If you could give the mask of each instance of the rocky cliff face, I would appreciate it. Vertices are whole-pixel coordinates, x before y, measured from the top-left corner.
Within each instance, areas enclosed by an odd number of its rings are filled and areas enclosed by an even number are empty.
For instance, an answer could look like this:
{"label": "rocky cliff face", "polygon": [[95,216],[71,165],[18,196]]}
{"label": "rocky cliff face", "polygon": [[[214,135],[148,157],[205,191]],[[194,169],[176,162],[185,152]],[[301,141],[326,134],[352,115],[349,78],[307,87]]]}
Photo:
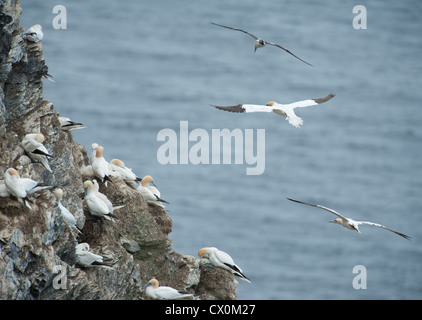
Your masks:
{"label": "rocky cliff face", "polygon": [[[66,223],[58,210],[53,190],[41,190],[30,197],[32,210],[12,197],[0,197],[0,299],[145,299],[142,288],[151,278],[156,277],[162,284],[193,293],[197,299],[236,299],[236,283],[230,273],[222,269],[203,267],[196,258],[178,253],[171,248],[172,242],[168,236],[172,229],[172,220],[164,210],[147,204],[140,193],[118,178],[114,178],[106,187],[100,183],[100,190],[115,204],[125,204],[114,214],[118,217],[115,222],[95,219],[83,207],[83,182],[88,178],[81,175],[81,168],[89,163],[87,152],[83,147],[73,140],[71,132],[61,130],[57,111],[52,102],[44,100],[42,78],[47,74],[48,68],[43,57],[42,42],[34,43],[26,40],[23,35],[24,31],[19,22],[21,10],[18,0],[2,0],[0,7],[0,158],[0,183],[7,168],[14,167],[22,177],[29,177],[44,185],[59,187],[64,191],[62,203],[73,213],[82,232],[79,236]],[[51,173],[39,163],[31,162],[20,144],[25,134],[40,132],[46,137],[44,144],[53,157],[50,161]],[[90,268],[79,267],[74,247],[80,242],[87,242],[93,252],[103,256],[105,261],[111,268],[94,267]]]}

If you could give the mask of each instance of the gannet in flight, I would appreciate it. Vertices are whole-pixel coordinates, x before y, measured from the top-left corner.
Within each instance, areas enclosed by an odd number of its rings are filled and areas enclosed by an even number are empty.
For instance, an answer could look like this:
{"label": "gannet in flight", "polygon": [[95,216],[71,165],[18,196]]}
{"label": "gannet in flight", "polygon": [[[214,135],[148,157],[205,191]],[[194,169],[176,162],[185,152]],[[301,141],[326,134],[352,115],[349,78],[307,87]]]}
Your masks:
{"label": "gannet in flight", "polygon": [[306,107],[320,104],[325,102],[329,100],[335,96],[334,94],[330,94],[323,98],[304,100],[288,104],[280,104],[276,102],[272,101],[269,102],[265,105],[241,104],[234,106],[221,106],[211,105],[218,109],[230,112],[238,113],[261,112],[273,112],[280,115],[285,117],[289,122],[292,126],[299,128],[303,124],[303,120],[294,113],[294,109],[300,107]]}
{"label": "gannet in flight", "polygon": [[[151,176],[147,175],[148,176],[143,177],[140,184],[137,189],[142,195],[145,201],[148,203],[164,208],[163,202],[168,204],[168,202],[160,198],[161,195],[159,190],[157,188],[153,181],[153,179]],[[150,186],[150,183],[154,184],[152,185],[154,186]]]}
{"label": "gannet in flight", "polygon": [[250,279],[244,275],[242,269],[236,265],[230,255],[214,247],[206,247],[198,250],[198,256],[202,259],[208,259],[214,267],[219,267],[232,272],[234,276],[238,277],[243,280],[250,283]]}
{"label": "gannet in flight", "polygon": [[332,223],[336,223],[341,225],[346,228],[360,232],[359,228],[357,227],[360,225],[369,225],[379,227],[394,233],[408,240],[412,239],[409,236],[386,227],[380,224],[371,222],[363,221],[357,221],[343,216],[339,213],[332,209],[319,205],[312,204],[292,199],[288,198],[287,197],[288,200],[302,204],[303,204],[319,208],[327,211],[337,216],[338,218],[328,222]]}
{"label": "gannet in flight", "polygon": [[33,160],[39,161],[48,171],[52,172],[48,161],[48,157],[52,158],[53,156],[49,154],[43,143],[46,139],[42,133],[29,133],[31,134],[26,134],[22,140],[21,144],[28,156]]}
{"label": "gannet in flight", "polygon": [[226,26],[211,22],[211,24],[225,28],[233,30],[242,32],[250,36],[255,40],[254,43],[255,44],[254,49],[254,53],[259,48],[263,47],[266,45],[271,45],[279,48],[285,51],[293,56],[299,60],[310,66],[312,66],[311,64],[303,60],[285,48],[278,44],[266,41],[257,37],[254,35],[244,30],[227,26]]}
{"label": "gannet in flight", "polygon": [[25,38],[30,41],[34,42],[38,42],[42,40],[43,38],[42,26],[39,24],[37,24],[29,28],[28,29],[24,34]]}
{"label": "gannet in flight", "polygon": [[159,282],[155,279],[151,279],[144,287],[146,295],[151,298],[158,299],[172,300],[179,299],[187,297],[191,297],[194,295],[192,294],[183,294],[181,293],[177,290],[173,288],[166,286],[159,286]]}

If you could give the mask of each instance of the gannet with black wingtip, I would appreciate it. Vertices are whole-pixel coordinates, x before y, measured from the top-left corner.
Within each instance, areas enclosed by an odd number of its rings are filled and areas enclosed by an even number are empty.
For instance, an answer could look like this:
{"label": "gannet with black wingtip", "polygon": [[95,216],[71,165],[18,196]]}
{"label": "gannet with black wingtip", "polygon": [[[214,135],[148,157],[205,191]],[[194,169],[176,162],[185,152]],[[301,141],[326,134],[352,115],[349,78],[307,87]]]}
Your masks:
{"label": "gannet with black wingtip", "polygon": [[64,206],[61,201],[63,196],[63,190],[59,188],[55,190],[55,196],[57,201],[57,205],[60,211],[62,216],[72,229],[73,229],[78,233],[82,233],[79,229],[76,224],[77,223],[75,218],[73,214],[65,207]]}
{"label": "gannet with black wingtip", "polygon": [[159,286],[159,281],[154,278],[153,277],[144,287],[146,296],[155,299],[169,300],[173,300],[180,299],[193,296],[193,294],[187,294],[181,293],[177,290],[171,287],[165,286]]}
{"label": "gannet with black wingtip", "polygon": [[143,179],[139,178],[134,174],[130,168],[126,167],[123,161],[119,159],[112,159],[109,164],[110,168],[110,175],[118,177],[122,179],[126,182],[137,182],[142,180]]}
{"label": "gannet with black wingtip", "polygon": [[109,269],[114,269],[111,267],[103,264],[103,257],[94,253],[90,251],[90,247],[88,243],[81,243],[77,245],[76,246],[76,254],[78,258],[78,264],[84,267],[101,267]]}
{"label": "gannet with black wingtip", "polygon": [[332,209],[319,205],[312,204],[296,200],[289,198],[287,198],[288,200],[302,204],[303,204],[319,208],[327,211],[337,216],[338,218],[328,222],[339,224],[348,229],[356,231],[360,233],[359,226],[360,225],[369,225],[378,227],[387,230],[396,234],[408,240],[412,239],[409,236],[386,227],[380,224],[371,222],[363,221],[358,221],[348,218],[345,217],[339,213]]}
{"label": "gannet with black wingtip", "polygon": [[60,121],[61,129],[64,131],[72,131],[85,128],[82,123],[78,123],[71,120],[70,118],[66,117],[58,117],[59,123]]}
{"label": "gannet with black wingtip", "polygon": [[233,273],[233,275],[245,281],[250,283],[250,279],[244,275],[241,268],[235,264],[231,256],[225,252],[218,249],[214,247],[206,247],[198,250],[198,256],[202,259],[208,259],[214,267],[219,267],[229,271]]}
{"label": "gannet with black wingtip", "polygon": [[248,32],[244,30],[237,28],[235,28],[211,22],[210,21],[211,24],[225,28],[233,30],[242,32],[248,35],[254,39],[254,51],[255,53],[258,48],[262,48],[266,45],[271,45],[279,48],[283,50],[296,58],[301,61],[310,66],[312,66],[311,64],[305,61],[297,56],[287,49],[278,44],[263,40]]}
{"label": "gannet with black wingtip", "polygon": [[104,148],[101,146],[97,146],[95,156],[92,163],[92,168],[94,173],[97,178],[101,179],[101,181],[107,185],[107,181],[108,181],[112,182],[110,178],[109,179],[110,172],[109,167],[109,163],[104,159],[103,154]]}
{"label": "gannet with black wingtip", "polygon": [[42,41],[43,37],[42,27],[40,24],[36,24],[29,28],[28,29],[24,34],[25,38],[30,41],[35,42],[37,42]]}
{"label": "gannet with black wingtip", "polygon": [[84,182],[84,189],[85,193],[84,200],[85,204],[89,210],[92,215],[107,219],[112,221],[112,217],[114,217],[111,212],[106,203],[98,197],[94,188],[92,181],[88,180]]}
{"label": "gannet with black wingtip", "polygon": [[[163,204],[163,202],[168,204],[168,202],[160,198],[161,195],[159,191],[154,183],[153,179],[151,176],[147,175],[147,176],[143,177],[141,183],[138,187],[137,189],[142,195],[144,199],[147,203],[165,208]],[[151,182],[153,185],[152,187],[150,184]]]}
{"label": "gannet with black wingtip", "polygon": [[53,156],[49,154],[48,150],[46,148],[43,143],[46,139],[42,133],[31,133],[25,135],[21,142],[21,145],[24,149],[27,154],[32,160],[39,161],[48,171],[52,172],[48,161],[48,157],[52,158]]}
{"label": "gannet with black wingtip", "polygon": [[323,98],[304,100],[288,104],[280,104],[276,102],[272,101],[269,102],[265,105],[241,104],[234,106],[221,106],[211,105],[220,110],[237,113],[262,112],[273,112],[277,114],[285,117],[292,126],[299,128],[303,124],[303,120],[294,113],[294,109],[296,108],[312,106],[320,104],[326,102],[331,99],[336,95],[330,94]]}
{"label": "gannet with black wingtip", "polygon": [[107,196],[99,191],[99,186],[98,182],[94,179],[95,180],[92,180],[95,192],[97,197],[101,199],[107,206],[113,218],[114,217],[116,217],[113,214],[115,210],[125,207],[125,205],[114,206]]}
{"label": "gannet with black wingtip", "polygon": [[[29,178],[21,178],[18,172],[13,168],[8,168],[4,174],[4,183],[6,187],[9,194],[17,198],[19,202],[24,203],[31,210],[30,202],[27,196],[44,189],[50,189],[54,187],[50,186],[38,186],[38,182]],[[7,195],[6,191],[2,191],[2,195]]]}

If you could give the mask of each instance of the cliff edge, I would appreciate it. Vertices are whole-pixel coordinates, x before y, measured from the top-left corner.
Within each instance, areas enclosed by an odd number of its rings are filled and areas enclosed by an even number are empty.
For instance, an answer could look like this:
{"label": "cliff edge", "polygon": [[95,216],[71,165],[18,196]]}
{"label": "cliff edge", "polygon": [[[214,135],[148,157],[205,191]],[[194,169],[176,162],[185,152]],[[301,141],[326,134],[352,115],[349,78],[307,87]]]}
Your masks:
{"label": "cliff edge", "polygon": [[[30,196],[31,209],[12,197],[0,197],[0,299],[146,299],[142,288],[153,276],[162,284],[195,294],[194,299],[236,299],[237,283],[229,271],[201,265],[197,258],[175,252],[171,247],[172,241],[168,236],[172,229],[172,220],[163,209],[147,204],[140,193],[117,177],[106,187],[100,183],[100,190],[115,204],[124,204],[124,207],[115,212],[116,218],[114,222],[93,218],[83,206],[83,182],[88,178],[81,175],[81,168],[90,164],[86,149],[73,140],[71,132],[62,130],[54,104],[43,97],[43,79],[49,72],[43,56],[42,42],[30,42],[24,38],[24,30],[19,23],[21,8],[18,0],[2,0],[0,9],[0,184],[6,168],[15,168],[22,177],[29,177],[43,185],[53,186],[64,191],[62,203],[72,212],[82,233],[78,234],[68,226],[59,211],[53,189],[40,191]],[[40,133],[45,136],[44,144],[53,157],[49,161],[52,173],[39,163],[31,161],[21,146],[21,142],[26,133]],[[104,261],[110,268],[96,267],[86,268],[79,266],[75,250],[76,244],[87,242],[93,252],[104,257]]]}

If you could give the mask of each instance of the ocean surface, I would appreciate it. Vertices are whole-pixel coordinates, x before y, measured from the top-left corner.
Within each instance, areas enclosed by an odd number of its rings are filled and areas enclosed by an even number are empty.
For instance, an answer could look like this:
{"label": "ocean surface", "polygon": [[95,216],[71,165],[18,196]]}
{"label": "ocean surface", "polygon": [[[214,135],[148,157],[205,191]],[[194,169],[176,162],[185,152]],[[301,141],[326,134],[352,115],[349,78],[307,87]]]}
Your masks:
{"label": "ocean surface", "polygon": [[[422,2],[418,0],[392,1],[333,1],[327,2],[282,0],[181,1],[165,0],[121,1],[61,1],[21,0],[22,11],[21,24],[25,29],[37,23],[42,24],[44,57],[55,82],[44,81],[44,98],[53,102],[60,115],[85,123],[86,129],[74,132],[72,137],[90,152],[93,141],[104,146],[105,159],[119,158],[139,176],[151,175],[168,205],[174,228],[170,236],[177,252],[195,256],[201,247],[214,246],[230,254],[253,283],[239,282],[238,299],[422,299]],[[234,145],[231,164],[212,164],[212,129],[239,129],[246,139],[247,128],[253,130],[256,155],[258,129],[265,129],[265,171],[260,175],[247,175],[245,170],[255,165],[234,163]],[[209,137],[209,164],[181,163],[179,148],[177,164],[160,164],[156,154],[165,142],[156,140],[161,129],[171,129],[181,140],[180,121],[187,121],[189,134],[194,129]],[[305,121],[300,129],[292,127],[283,117],[270,113],[236,114],[218,110],[209,105],[264,104],[272,100],[284,103],[326,96],[330,91],[337,95],[329,102],[313,107],[296,109],[296,114]],[[361,226],[361,234],[327,222],[335,217],[324,210],[287,201],[287,197],[326,206],[354,219],[377,222],[413,237],[410,242],[381,228]],[[242,33],[214,26],[210,22],[241,28],[270,41],[279,43],[314,66],[308,66],[276,47],[267,46],[254,53],[253,39]],[[67,16],[67,29],[55,29],[53,7],[64,4]],[[352,8],[359,4],[366,7],[366,29],[354,29],[353,21],[363,23]],[[186,139],[177,145],[188,144],[189,149],[197,143]]]}

